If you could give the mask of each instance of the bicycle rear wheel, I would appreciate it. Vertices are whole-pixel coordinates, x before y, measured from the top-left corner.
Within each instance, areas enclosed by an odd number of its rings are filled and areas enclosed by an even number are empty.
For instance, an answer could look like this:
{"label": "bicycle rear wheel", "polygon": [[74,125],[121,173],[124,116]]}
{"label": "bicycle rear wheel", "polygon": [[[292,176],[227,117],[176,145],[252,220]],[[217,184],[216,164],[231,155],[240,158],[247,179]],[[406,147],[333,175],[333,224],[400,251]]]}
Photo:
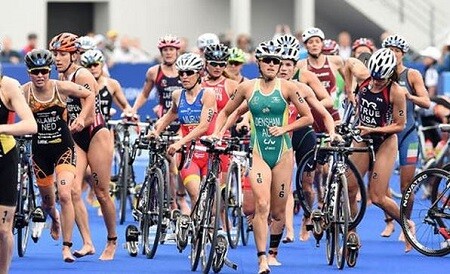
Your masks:
{"label": "bicycle rear wheel", "polygon": [[[309,218],[313,210],[321,207],[323,203],[323,194],[322,183],[318,182],[314,178],[316,174],[315,173],[316,168],[321,166],[318,162],[318,160],[314,161],[314,152],[312,149],[304,156],[298,165],[296,177],[296,188],[302,209],[304,210],[304,217]],[[359,172],[356,167],[350,159],[346,159],[347,170],[346,173],[346,177],[354,176],[356,179],[358,191],[361,195],[361,197],[357,204],[357,212],[355,216],[350,218],[349,229],[351,230],[355,228],[361,221],[365,213],[367,200],[366,195],[366,190],[364,182]],[[313,181],[313,193],[307,193],[302,185],[308,181]]]}
{"label": "bicycle rear wheel", "polygon": [[203,234],[207,232],[203,228],[205,225],[206,207],[208,194],[207,191],[206,180],[204,179],[201,183],[201,187],[200,191],[199,198],[193,212],[191,214],[193,222],[193,234],[191,238],[191,271],[196,271],[202,254],[202,247],[205,239]]}
{"label": "bicycle rear wheel", "polygon": [[150,179],[146,183],[147,190],[145,192],[147,195],[146,203],[143,207],[143,215],[144,221],[143,223],[142,234],[144,245],[144,249],[146,256],[150,259],[154,258],[158,245],[161,236],[163,215],[163,184],[164,184],[162,172],[159,168],[155,168],[149,178]]}
{"label": "bicycle rear wheel", "polygon": [[227,184],[225,190],[224,204],[225,214],[225,225],[229,244],[233,249],[237,247],[239,242],[239,237],[241,236],[242,222],[243,221],[242,212],[240,205],[240,201],[242,193],[242,189],[240,189],[239,179],[240,179],[239,169],[236,163],[232,163],[229,167],[227,175]]}
{"label": "bicycle rear wheel", "polygon": [[[448,186],[450,182],[450,172],[440,169],[428,169],[416,175],[414,179],[408,186],[402,198],[400,206],[401,224],[405,237],[417,251],[427,256],[442,256],[450,254],[450,189]],[[414,222],[414,225],[408,223],[407,213],[408,208],[412,208],[410,220]],[[427,187],[432,187],[431,195],[428,199],[424,192]]]}

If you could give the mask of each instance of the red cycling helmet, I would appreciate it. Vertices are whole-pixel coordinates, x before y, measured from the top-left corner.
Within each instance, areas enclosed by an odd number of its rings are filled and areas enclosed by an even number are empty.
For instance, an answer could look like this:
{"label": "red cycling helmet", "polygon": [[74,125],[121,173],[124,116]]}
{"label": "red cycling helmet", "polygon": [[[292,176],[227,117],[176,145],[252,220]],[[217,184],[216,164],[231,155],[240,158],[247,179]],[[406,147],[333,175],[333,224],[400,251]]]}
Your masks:
{"label": "red cycling helmet", "polygon": [[366,38],[359,38],[354,41],[352,47],[352,51],[355,51],[358,47],[363,46],[364,46],[368,47],[371,51],[373,54],[374,46],[373,42],[370,39]]}
{"label": "red cycling helmet", "polygon": [[74,34],[65,32],[66,33],[61,33],[54,37],[52,39],[49,45],[49,50],[52,51],[73,52],[74,52],[78,51],[79,47],[78,36]]}
{"label": "red cycling helmet", "polygon": [[323,44],[322,53],[328,55],[335,55],[339,53],[339,46],[335,40],[329,39],[325,39],[324,41],[323,39]]}
{"label": "red cycling helmet", "polygon": [[181,43],[179,39],[175,36],[169,35],[165,35],[165,36],[160,38],[158,42],[158,49],[160,49],[160,50],[165,47],[173,47],[177,49],[180,49],[181,45]]}

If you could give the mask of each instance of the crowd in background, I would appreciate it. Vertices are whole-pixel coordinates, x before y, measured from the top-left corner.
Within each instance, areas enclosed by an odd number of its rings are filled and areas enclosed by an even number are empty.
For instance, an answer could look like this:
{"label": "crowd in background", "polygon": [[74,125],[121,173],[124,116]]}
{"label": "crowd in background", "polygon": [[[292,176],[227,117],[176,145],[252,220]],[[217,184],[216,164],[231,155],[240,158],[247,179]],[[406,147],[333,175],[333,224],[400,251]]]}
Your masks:
{"label": "crowd in background", "polygon": [[[105,56],[108,66],[111,67],[116,63],[143,63],[160,62],[160,56],[151,56],[141,44],[139,38],[122,35],[117,30],[109,30],[104,35],[91,32],[86,34],[86,36],[92,37],[97,45],[97,48],[101,50]],[[411,51],[405,58],[405,62],[411,62],[416,63],[423,75],[424,80],[432,96],[436,94],[439,76],[443,72],[450,71],[450,35],[441,49],[433,46],[430,46],[418,52]],[[21,48],[14,46],[10,37],[4,36],[1,42],[0,63],[8,63],[17,64],[23,62],[23,58],[28,52],[37,47],[38,43],[38,36],[34,33],[27,34],[27,43]],[[233,39],[232,33],[224,33],[217,35],[222,43],[230,47],[234,46],[244,51],[247,57],[247,62],[254,62],[254,43],[250,35],[246,34],[239,34]],[[349,31],[341,31],[335,39],[326,37],[336,42],[338,50],[338,54],[345,60],[351,56],[352,48],[352,41],[360,37],[353,37]],[[274,37],[286,34],[291,34],[301,41],[301,31],[297,31],[293,32],[288,25],[277,25],[275,29]],[[180,38],[181,44],[180,54],[190,51],[197,52],[198,48],[189,44],[188,39],[178,34]],[[387,31],[380,34],[379,41],[383,41],[390,33]],[[307,57],[306,50],[301,49],[299,59],[303,59]]]}

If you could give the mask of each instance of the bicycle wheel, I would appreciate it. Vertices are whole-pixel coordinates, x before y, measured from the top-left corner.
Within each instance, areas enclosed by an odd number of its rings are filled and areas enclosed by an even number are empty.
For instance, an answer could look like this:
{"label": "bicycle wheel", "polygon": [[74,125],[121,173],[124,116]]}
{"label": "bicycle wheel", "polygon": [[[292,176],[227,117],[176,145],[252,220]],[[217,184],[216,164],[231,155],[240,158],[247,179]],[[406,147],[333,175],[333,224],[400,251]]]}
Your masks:
{"label": "bicycle wheel", "polygon": [[239,238],[241,234],[242,222],[243,220],[242,215],[242,211],[240,205],[240,201],[242,193],[239,182],[240,176],[239,168],[236,163],[232,163],[229,167],[227,175],[227,184],[225,190],[224,204],[225,214],[225,225],[229,244],[233,249],[237,247],[239,242]]}
{"label": "bicycle wheel", "polygon": [[210,184],[206,210],[204,218],[205,220],[205,225],[203,233],[204,240],[203,245],[202,269],[203,273],[208,273],[211,268],[213,261],[215,253],[215,249],[217,242],[217,237],[219,226],[220,221],[221,205],[221,194],[218,187],[218,182],[215,178],[208,184]]}
{"label": "bicycle wheel", "polygon": [[28,244],[29,237],[31,228],[30,229],[31,215],[36,207],[33,188],[33,184],[31,171],[31,167],[27,166],[21,168],[21,179],[17,204],[18,206],[17,212],[24,218],[22,224],[17,227],[17,241],[18,253],[19,257],[24,257]]}
{"label": "bicycle wheel", "polygon": [[326,253],[327,261],[328,265],[332,265],[334,261],[335,248],[334,233],[335,235],[334,230],[335,230],[334,226],[330,226],[325,230],[326,248]]}
{"label": "bicycle wheel", "polygon": [[206,210],[206,206],[208,194],[208,188],[205,178],[201,183],[201,187],[198,201],[197,202],[191,215],[193,222],[193,234],[191,238],[191,257],[190,255],[191,263],[191,271],[196,271],[199,263],[202,252],[202,248],[204,241],[204,233],[206,233],[206,229],[203,229],[206,221],[205,216],[207,216]]}
{"label": "bicycle wheel", "polygon": [[124,147],[123,153],[123,157],[121,165],[121,171],[119,181],[120,185],[119,208],[119,221],[121,225],[123,224],[126,218],[126,211],[128,188],[128,182],[130,174],[129,157],[129,149],[128,147]]}
{"label": "bicycle wheel", "polygon": [[345,262],[346,255],[347,251],[347,237],[349,225],[349,219],[350,211],[348,195],[347,184],[345,175],[342,175],[335,179],[339,180],[338,185],[337,191],[335,199],[335,217],[334,228],[336,265],[339,269],[343,269]]}
{"label": "bicycle wheel", "polygon": [[249,239],[250,233],[251,231],[248,225],[247,217],[245,216],[241,216],[241,229],[240,227],[242,245],[245,246],[247,246]]}
{"label": "bicycle wheel", "polygon": [[[406,238],[417,251],[427,256],[443,256],[450,253],[450,195],[450,189],[448,185],[450,182],[450,172],[440,169],[428,169],[416,175],[411,183],[407,187],[400,204],[400,218],[403,231]],[[424,186],[429,186],[432,188],[430,199],[424,197]],[[412,207],[410,220],[414,222],[414,227],[408,221],[406,211]]]}
{"label": "bicycle wheel", "polygon": [[142,235],[144,243],[144,248],[146,256],[150,259],[154,258],[160,239],[161,235],[163,215],[163,182],[164,184],[162,172],[159,168],[155,168],[152,173],[146,185],[148,189],[145,191],[147,195],[147,203],[143,207],[143,214],[144,222],[143,226]]}
{"label": "bicycle wheel", "polygon": [[[314,180],[316,167],[321,166],[313,159],[314,155],[314,151],[312,150],[305,155],[300,162],[297,169],[296,180],[296,188],[300,203],[304,211],[304,216],[309,218],[313,209],[321,208],[323,201],[321,183],[313,182],[315,188],[314,193],[317,195],[312,195],[304,191],[303,184],[307,180]],[[347,170],[346,173],[346,177],[355,176],[358,186],[358,191],[361,195],[361,197],[357,204],[357,212],[355,216],[351,218],[349,225],[350,230],[354,229],[361,221],[365,213],[367,200],[364,182],[359,172],[356,167],[350,159],[346,159]],[[309,203],[308,201],[308,197],[313,197]],[[310,204],[312,200],[312,205]]]}

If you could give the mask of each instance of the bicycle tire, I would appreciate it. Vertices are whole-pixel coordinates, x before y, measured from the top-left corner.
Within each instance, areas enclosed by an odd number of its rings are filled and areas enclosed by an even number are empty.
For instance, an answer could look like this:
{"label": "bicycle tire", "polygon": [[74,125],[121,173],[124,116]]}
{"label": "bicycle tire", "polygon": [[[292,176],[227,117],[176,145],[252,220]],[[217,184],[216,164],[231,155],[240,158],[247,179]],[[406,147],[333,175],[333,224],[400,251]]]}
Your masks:
{"label": "bicycle tire", "polygon": [[234,162],[230,164],[227,174],[227,182],[225,190],[224,204],[225,212],[225,224],[227,235],[228,241],[231,248],[235,249],[239,243],[239,239],[241,235],[242,223],[242,210],[240,206],[240,201],[242,193],[238,180],[240,175],[238,165]]}
{"label": "bicycle tire", "polygon": [[122,170],[120,178],[119,177],[120,182],[120,186],[119,211],[119,222],[121,226],[125,221],[126,217],[126,210],[128,189],[129,171],[130,171],[129,166],[129,148],[125,146],[124,149],[122,162],[121,166],[121,170]]}
{"label": "bicycle tire", "polygon": [[347,250],[347,237],[349,226],[349,222],[350,210],[346,178],[344,174],[339,176],[340,183],[338,183],[338,190],[336,194],[335,207],[335,211],[337,214],[334,225],[335,229],[334,237],[335,245],[336,265],[339,269],[343,269],[346,259],[345,261]]}
{"label": "bicycle tire", "polygon": [[[406,239],[418,252],[427,256],[439,257],[450,254],[450,241],[443,239],[442,234],[438,233],[442,228],[448,233],[450,226],[450,220],[440,216],[448,215],[449,211],[447,203],[450,198],[450,190],[447,186],[450,181],[450,172],[440,169],[433,168],[424,171],[416,175],[413,180],[407,187],[402,197],[400,205],[400,216],[401,226]],[[432,185],[432,190],[431,197],[422,199],[423,191],[423,185]],[[411,202],[415,203],[410,218],[415,224],[414,229],[410,226],[406,213],[407,209],[412,207]],[[445,193],[438,193],[443,190]]]}
{"label": "bicycle tire", "polygon": [[[209,193],[208,197],[207,210],[205,210],[205,222],[209,223],[203,227],[207,230],[203,232],[203,236],[205,240],[203,243],[203,249],[202,272],[206,274],[210,271],[213,261],[215,253],[215,247],[217,243],[217,236],[220,222],[221,210],[221,194],[219,190],[219,183],[215,177],[213,180],[215,182],[210,182]],[[214,217],[212,214],[213,210],[215,212]]]}
{"label": "bicycle tire", "polygon": [[241,229],[240,227],[241,235],[241,241],[243,246],[247,246],[248,244],[249,239],[250,235],[250,231],[248,227],[248,224],[246,216],[241,216]]}
{"label": "bicycle tire", "polygon": [[190,258],[191,264],[191,271],[196,271],[200,260],[200,256],[202,251],[203,239],[204,239],[203,234],[203,229],[202,229],[205,212],[203,204],[206,204],[207,194],[204,194],[207,189],[206,183],[206,179],[202,179],[201,186],[198,200],[191,215],[193,220],[193,234],[191,238],[191,254]]}
{"label": "bicycle tire", "polygon": [[25,254],[28,242],[29,230],[28,221],[29,223],[29,215],[26,208],[25,204],[28,197],[29,191],[27,176],[26,172],[24,172],[25,168],[19,163],[19,171],[20,177],[19,188],[16,212],[23,217],[23,223],[17,227],[17,240],[18,256],[22,258]]}
{"label": "bicycle tire", "polygon": [[[155,168],[152,173],[150,178],[149,185],[148,198],[148,202],[145,208],[144,216],[148,217],[146,221],[150,221],[146,227],[148,228],[146,231],[147,240],[144,245],[146,255],[148,259],[153,259],[156,253],[157,248],[160,240],[162,228],[163,214],[164,207],[163,204],[163,189],[164,181],[162,173],[159,168]],[[151,240],[150,229],[152,223],[155,227],[155,234],[153,240],[153,244],[151,245]]]}
{"label": "bicycle tire", "polygon": [[[300,161],[297,168],[296,179],[296,189],[302,209],[304,210],[304,215],[306,218],[310,218],[312,210],[319,207],[317,198],[314,203],[312,207],[308,205],[306,198],[306,194],[303,192],[302,181],[304,172],[307,177],[312,175],[306,175],[305,170],[307,165],[310,165],[309,168],[315,170],[318,163],[313,161],[314,154],[314,150],[310,150],[312,151],[307,152],[304,157]],[[367,195],[365,185],[361,175],[356,167],[351,160],[347,158],[346,161],[347,166],[352,172],[355,175],[361,197],[361,199],[358,203],[358,211],[354,218],[352,218],[349,225],[349,229],[351,230],[357,227],[357,226],[361,221],[365,213],[367,200]]]}

